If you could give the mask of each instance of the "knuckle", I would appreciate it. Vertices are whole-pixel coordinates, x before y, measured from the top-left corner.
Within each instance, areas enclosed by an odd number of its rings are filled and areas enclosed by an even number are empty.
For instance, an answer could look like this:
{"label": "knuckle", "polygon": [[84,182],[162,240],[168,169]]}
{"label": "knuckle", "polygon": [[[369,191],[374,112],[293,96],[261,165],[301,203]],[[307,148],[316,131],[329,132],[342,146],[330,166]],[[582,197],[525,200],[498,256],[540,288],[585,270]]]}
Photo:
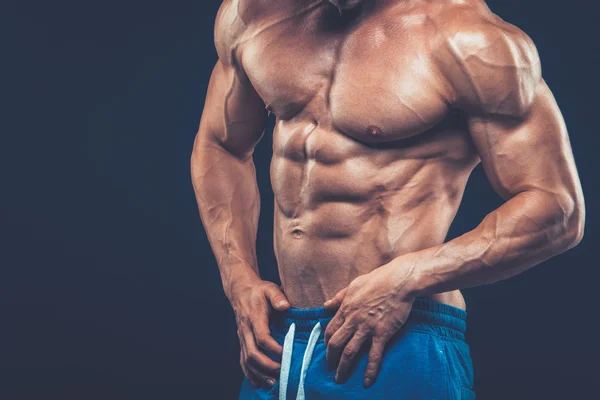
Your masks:
{"label": "knuckle", "polygon": [[356,313],[354,309],[353,309],[349,306],[348,306],[344,309],[343,314],[343,319],[342,323],[346,325],[354,325],[358,319],[359,320],[360,320],[360,316]]}
{"label": "knuckle", "polygon": [[378,347],[378,348],[382,346],[386,343],[387,340],[383,336],[376,333],[375,334],[372,338],[373,345]]}
{"label": "knuckle", "polygon": [[253,352],[249,352],[247,356],[247,360],[250,362],[256,362],[258,357],[256,352],[252,351]]}
{"label": "knuckle", "polygon": [[246,315],[242,314],[238,314],[237,317],[237,322],[239,326],[243,326],[247,324],[249,319]]}
{"label": "knuckle", "polygon": [[377,364],[372,362],[369,362],[366,367],[365,371],[365,375],[375,375],[377,370]]}
{"label": "knuckle", "polygon": [[267,347],[267,342],[265,341],[257,341],[257,345],[262,348],[265,349],[263,348]]}
{"label": "knuckle", "polygon": [[263,334],[261,334],[256,336],[256,341],[259,346],[264,347],[268,342],[267,336]]}
{"label": "knuckle", "polygon": [[362,340],[370,334],[370,329],[368,329],[368,327],[363,326],[359,326],[358,329],[355,330],[354,334],[354,338],[357,340]]}
{"label": "knuckle", "polygon": [[351,356],[355,354],[356,352],[355,348],[350,346],[348,346],[344,349],[343,354],[346,356]]}
{"label": "knuckle", "polygon": [[261,313],[257,313],[252,316],[248,319],[248,327],[249,327],[253,330],[259,329],[261,328],[262,316],[262,311]]}
{"label": "knuckle", "polygon": [[351,317],[351,318],[346,319],[344,325],[339,329],[343,332],[347,334],[352,334],[352,335],[356,334],[358,330],[359,322],[355,317]]}

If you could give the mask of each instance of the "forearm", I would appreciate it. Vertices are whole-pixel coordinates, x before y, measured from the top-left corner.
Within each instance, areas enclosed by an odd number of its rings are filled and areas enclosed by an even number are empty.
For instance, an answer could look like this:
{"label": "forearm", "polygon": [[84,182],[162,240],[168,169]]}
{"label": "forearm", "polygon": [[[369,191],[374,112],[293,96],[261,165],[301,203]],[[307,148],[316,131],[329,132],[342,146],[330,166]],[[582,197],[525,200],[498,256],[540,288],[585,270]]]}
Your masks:
{"label": "forearm", "polygon": [[516,195],[486,217],[477,228],[444,244],[409,254],[414,271],[414,280],[415,292],[419,295],[425,295],[488,284],[516,275],[537,264],[574,246],[579,242],[583,233],[584,208],[583,203],[568,196],[561,196],[541,191],[525,191]]}
{"label": "forearm", "polygon": [[191,162],[192,179],[201,218],[218,264],[225,293],[229,299],[236,285],[259,277],[255,245],[260,207],[260,198],[256,180],[255,167],[251,156],[242,158],[234,155],[217,143],[200,138],[196,142]]}

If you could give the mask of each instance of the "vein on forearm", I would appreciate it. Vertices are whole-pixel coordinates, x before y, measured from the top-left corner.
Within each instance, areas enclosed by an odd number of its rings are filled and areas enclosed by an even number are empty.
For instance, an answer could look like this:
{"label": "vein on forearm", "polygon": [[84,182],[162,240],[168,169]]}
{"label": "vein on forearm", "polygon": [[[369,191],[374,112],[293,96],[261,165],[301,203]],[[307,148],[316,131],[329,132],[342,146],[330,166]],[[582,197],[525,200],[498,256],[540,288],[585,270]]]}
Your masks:
{"label": "vein on forearm", "polygon": [[[255,170],[252,158],[241,160],[217,145],[204,143],[196,146],[192,170],[193,182],[201,218],[220,269],[224,286],[227,292],[227,286],[240,275],[247,274],[249,266],[257,275],[258,271],[256,257],[255,244],[260,206],[260,199],[255,177]],[[241,271],[239,266],[245,266]]]}
{"label": "vein on forearm", "polygon": [[573,235],[571,226],[576,216],[568,200],[547,192],[531,190],[520,192],[496,210],[488,215],[475,229],[446,243],[415,253],[422,256],[417,258],[417,265],[420,259],[423,263],[417,266],[423,278],[423,290],[427,293],[437,293],[474,286],[489,284],[515,275],[543,261],[568,249],[572,242]]}

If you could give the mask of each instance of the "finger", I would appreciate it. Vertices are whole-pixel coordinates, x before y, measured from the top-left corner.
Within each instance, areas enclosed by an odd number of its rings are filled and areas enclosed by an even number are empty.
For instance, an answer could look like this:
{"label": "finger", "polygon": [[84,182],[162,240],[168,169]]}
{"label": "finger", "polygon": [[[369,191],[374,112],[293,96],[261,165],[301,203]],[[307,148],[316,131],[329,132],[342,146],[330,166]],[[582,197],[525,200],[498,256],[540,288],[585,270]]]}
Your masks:
{"label": "finger", "polygon": [[250,365],[248,365],[247,368],[249,375],[252,376],[254,382],[258,383],[258,385],[253,385],[257,387],[261,387],[270,388],[274,386],[276,382],[276,378],[270,376],[266,374],[257,368]]}
{"label": "finger", "polygon": [[335,309],[339,308],[343,301],[345,297],[347,292],[347,288],[345,288],[337,293],[333,298],[329,300],[324,303],[324,307],[330,309]]}
{"label": "finger", "polygon": [[255,387],[262,387],[262,382],[257,378],[255,374],[250,371],[247,367],[246,362],[247,357],[245,347],[243,344],[243,340],[241,338],[240,342],[241,346],[240,355],[240,365],[245,376],[251,384]]}
{"label": "finger", "polygon": [[283,347],[270,335],[270,330],[267,321],[263,318],[255,318],[252,322],[252,327],[257,345],[261,349],[275,354],[281,356],[283,351]]}
{"label": "finger", "polygon": [[273,283],[268,286],[265,293],[267,297],[273,308],[279,311],[284,311],[290,308],[290,304],[286,297],[283,293],[278,286]]}
{"label": "finger", "polygon": [[336,332],[331,338],[327,346],[326,357],[329,367],[333,368],[337,366],[342,352],[351,338],[355,332],[355,327],[351,324],[347,322],[339,329]]}
{"label": "finger", "polygon": [[244,374],[250,383],[255,387],[260,388],[264,386],[270,388],[274,386],[276,382],[276,379],[269,377],[247,363],[247,354],[244,342],[246,341],[240,338],[240,344],[241,348],[240,355],[240,364],[242,368]]}
{"label": "finger", "polygon": [[238,329],[238,333],[240,348],[240,365],[242,369],[245,376],[248,377],[245,361],[246,356],[245,347],[243,337],[241,330]]}
{"label": "finger", "polygon": [[277,377],[279,373],[280,364],[274,361],[260,351],[256,344],[253,332],[249,328],[242,328],[243,332],[246,352],[246,357],[245,361],[247,365],[251,365],[266,374],[272,377]]}
{"label": "finger", "polygon": [[334,316],[330,322],[328,324],[324,334],[324,340],[326,345],[328,345],[329,341],[339,328],[344,324],[345,320],[341,312],[339,310]]}
{"label": "finger", "polygon": [[368,362],[366,368],[364,379],[364,387],[367,388],[371,386],[374,382],[379,371],[382,359],[386,341],[381,338],[373,337],[372,344],[369,353],[368,358]]}
{"label": "finger", "polygon": [[338,384],[345,381],[349,375],[352,365],[355,360],[356,356],[361,349],[364,343],[368,336],[367,332],[357,331],[345,347],[341,353],[341,358],[337,370],[335,379]]}

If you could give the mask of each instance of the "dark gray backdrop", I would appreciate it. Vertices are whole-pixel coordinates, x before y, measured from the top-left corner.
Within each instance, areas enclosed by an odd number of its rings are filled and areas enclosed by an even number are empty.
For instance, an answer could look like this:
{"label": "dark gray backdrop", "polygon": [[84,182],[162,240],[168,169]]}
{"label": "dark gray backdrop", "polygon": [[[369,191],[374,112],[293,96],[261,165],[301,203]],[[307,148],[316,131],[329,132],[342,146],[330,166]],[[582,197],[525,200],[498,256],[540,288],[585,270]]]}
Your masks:
{"label": "dark gray backdrop", "polygon": [[[59,399],[234,399],[243,376],[238,366],[238,346],[233,315],[222,292],[218,271],[198,216],[189,175],[189,158],[209,76],[217,56],[212,43],[212,27],[219,1],[13,1],[4,1],[1,13],[3,102],[0,161],[2,183],[0,198],[0,400]],[[596,327],[598,221],[598,127],[599,57],[597,13],[583,1],[489,0],[491,9],[529,34],[536,42],[542,59],[544,75],[564,112],[587,199],[588,213],[586,236],[577,248],[509,281],[465,291],[469,306],[469,335],[476,372],[476,385],[480,399],[562,399],[589,398],[588,390],[597,386],[599,350]],[[259,259],[266,278],[276,280],[271,232],[273,203],[268,178],[271,141],[268,133],[255,152],[264,207],[258,241]],[[478,167],[472,178],[449,237],[468,231],[500,203]]]}

